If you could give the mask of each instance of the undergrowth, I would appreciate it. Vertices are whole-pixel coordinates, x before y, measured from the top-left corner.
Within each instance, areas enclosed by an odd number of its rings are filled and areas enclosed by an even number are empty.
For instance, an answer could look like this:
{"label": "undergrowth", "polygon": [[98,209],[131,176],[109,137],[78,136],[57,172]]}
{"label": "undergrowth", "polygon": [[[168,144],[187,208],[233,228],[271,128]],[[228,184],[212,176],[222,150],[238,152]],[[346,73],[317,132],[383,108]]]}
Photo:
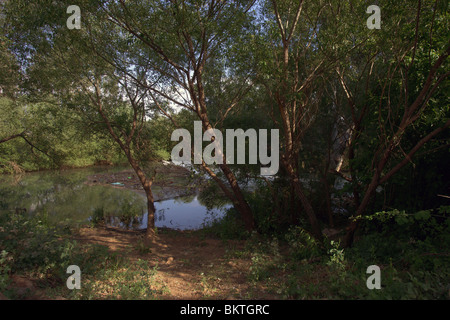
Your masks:
{"label": "undergrowth", "polygon": [[[5,296],[11,299],[20,299],[25,297],[18,296],[16,290],[11,284],[11,280],[14,275],[24,276],[33,280],[38,286],[46,289],[45,293],[50,297],[61,296],[70,299],[154,299],[159,295],[168,290],[156,280],[157,268],[149,265],[147,261],[138,259],[132,260],[111,251],[106,247],[98,244],[81,244],[71,238],[72,234],[70,230],[64,226],[50,225],[42,215],[30,217],[23,214],[9,213],[1,213],[0,218],[0,290]],[[80,267],[81,273],[81,289],[69,290],[66,285],[66,281],[70,274],[66,273],[69,265],[76,265]]]}
{"label": "undergrowth", "polygon": [[[300,226],[293,226],[283,233],[271,234],[247,233],[241,229],[232,229],[240,224],[231,217],[201,232],[225,239],[245,239],[245,247],[228,254],[227,259],[244,259],[248,261],[247,280],[252,285],[262,287],[283,299],[449,299],[450,261],[450,220],[448,216],[449,207],[442,207],[437,210],[424,210],[410,214],[397,210],[376,213],[361,219],[362,227],[353,247],[344,249],[338,239],[326,239],[321,244]],[[0,292],[10,298],[18,298],[10,287],[11,275],[19,274],[38,280],[47,290],[47,294],[74,299],[155,299],[168,292],[167,288],[158,281],[158,268],[144,260],[132,259],[109,251],[107,247],[99,245],[83,245],[74,241],[70,229],[64,226],[50,225],[45,214],[30,217],[23,213],[0,213]],[[67,275],[66,270],[69,265],[78,265],[82,271],[82,289],[69,291],[66,286]],[[373,265],[379,266],[381,289],[368,289],[367,282],[370,275],[367,268]]]}
{"label": "undergrowth", "polygon": [[[325,239],[324,243],[319,243],[307,232],[299,226],[293,226],[284,234],[263,235],[254,233],[248,238],[245,252],[239,251],[236,255],[250,259],[251,263],[248,274],[248,280],[255,284],[263,284],[268,290],[284,299],[426,299],[450,299],[450,220],[448,216],[449,207],[442,207],[437,210],[424,210],[411,214],[396,210],[388,212],[380,212],[364,218],[358,239],[351,248],[343,248],[339,240]],[[367,282],[369,277],[368,268],[372,265],[380,266],[381,289],[368,289]]]}

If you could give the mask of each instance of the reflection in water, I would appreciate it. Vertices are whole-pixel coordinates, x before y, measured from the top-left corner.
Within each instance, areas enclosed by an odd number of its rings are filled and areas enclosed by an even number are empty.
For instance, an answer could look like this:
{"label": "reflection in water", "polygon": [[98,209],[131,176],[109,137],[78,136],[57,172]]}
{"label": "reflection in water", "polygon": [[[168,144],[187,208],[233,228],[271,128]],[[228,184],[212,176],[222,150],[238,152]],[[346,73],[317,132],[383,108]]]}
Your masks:
{"label": "reflection in water", "polygon": [[[156,211],[155,214],[155,226],[161,228],[167,228],[183,230],[189,230],[202,228],[223,217],[225,209],[229,208],[229,205],[225,205],[221,208],[208,209],[200,203],[197,196],[184,197],[180,197],[173,199],[155,202]],[[124,219],[121,217],[109,217],[107,220],[107,224],[111,226],[133,229],[146,229],[147,225],[148,217],[147,211],[144,215],[129,217],[129,219]]]}
{"label": "reflection in water", "polygon": [[[157,227],[162,227],[173,228],[182,230],[191,229],[197,229],[209,224],[214,221],[223,217],[226,208],[229,208],[229,205],[225,205],[221,208],[208,209],[199,201],[198,196],[191,196],[189,197],[182,197],[163,201],[155,203],[156,208],[155,223]],[[147,216],[144,216],[144,223],[147,223]]]}
{"label": "reflection in water", "polygon": [[[30,215],[45,214],[50,223],[62,222],[71,223],[81,223],[95,220],[99,221],[104,219],[107,225],[135,229],[145,229],[147,225],[147,212],[146,199],[142,194],[130,190],[98,185],[90,186],[84,183],[88,175],[103,171],[120,170],[108,168],[90,168],[62,171],[49,171],[25,174],[20,181],[15,181],[13,176],[0,176],[0,212],[25,212]],[[197,229],[210,222],[223,216],[224,209],[229,206],[223,203],[211,205],[203,200],[201,196],[192,195],[154,203],[156,208],[155,221],[156,227],[163,227],[181,229]]]}

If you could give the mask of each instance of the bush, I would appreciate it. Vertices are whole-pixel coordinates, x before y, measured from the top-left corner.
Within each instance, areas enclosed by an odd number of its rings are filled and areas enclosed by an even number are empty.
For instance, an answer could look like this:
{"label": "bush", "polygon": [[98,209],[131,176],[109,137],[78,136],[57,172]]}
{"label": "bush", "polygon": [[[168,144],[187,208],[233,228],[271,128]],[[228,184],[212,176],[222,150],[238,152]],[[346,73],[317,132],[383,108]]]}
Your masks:
{"label": "bush", "polygon": [[269,242],[269,239],[263,239],[262,242],[258,235],[254,233],[247,244],[247,249],[251,254],[251,264],[248,276],[250,281],[255,282],[266,280],[270,280],[272,276],[276,275],[277,272],[283,270],[285,266],[283,263],[278,239],[274,236]]}
{"label": "bush", "polygon": [[353,264],[353,268],[362,272],[371,264],[379,265],[383,270],[382,290],[373,290],[365,297],[381,299],[448,299],[448,280],[450,276],[450,257],[448,253],[450,249],[450,226],[449,207],[442,207],[434,210],[422,210],[411,214],[397,210],[378,212],[363,219],[363,230],[364,234],[359,240],[355,242],[354,246],[346,251],[346,258]]}
{"label": "bush", "polygon": [[42,217],[37,216],[32,218],[19,214],[2,214],[0,218],[2,228],[0,228],[0,252],[7,252],[7,260],[5,253],[2,253],[2,264],[3,274],[5,269],[12,273],[29,271],[41,273],[50,276],[62,276],[63,272],[70,263],[71,258],[76,243],[63,238],[62,235],[63,230],[54,226],[49,226],[46,222],[45,215]]}
{"label": "bush", "polygon": [[7,251],[3,250],[0,253],[0,292],[5,290],[7,287],[9,283],[9,274],[11,270],[10,264],[11,256]]}
{"label": "bush", "polygon": [[[166,288],[155,279],[157,267],[151,266],[148,261],[140,260],[134,261],[109,251],[108,247],[97,244],[82,245],[68,239],[70,235],[67,229],[56,225],[50,225],[46,222],[45,215],[30,217],[25,215],[4,213],[0,215],[0,291],[7,295],[14,297],[14,290],[6,290],[10,283],[10,274],[19,274],[34,279],[38,278],[41,284],[46,283],[46,294],[55,295],[62,295],[72,299],[152,299],[158,294],[162,294]],[[78,265],[82,271],[82,281],[81,290],[67,290],[65,283],[68,276],[66,270],[69,265]]]}
{"label": "bush", "polygon": [[249,236],[242,221],[238,216],[234,208],[229,208],[226,212],[223,218],[212,221],[212,223],[206,226],[202,230],[202,232],[219,238],[223,240],[238,239],[245,239]]}
{"label": "bush", "polygon": [[349,253],[357,260],[370,261],[377,261],[381,264],[388,264],[392,259],[394,264],[402,268],[409,268],[416,270],[439,272],[450,265],[450,257],[448,253],[450,249],[450,218],[447,213],[450,212],[450,207],[442,207],[436,210],[423,210],[410,215],[403,211],[395,210],[385,212],[378,212],[363,219],[363,231],[365,235],[360,238]]}
{"label": "bush", "polygon": [[299,226],[292,226],[285,235],[285,239],[289,246],[290,253],[292,258],[296,260],[311,259],[311,258],[321,256],[322,252],[318,243],[312,236]]}

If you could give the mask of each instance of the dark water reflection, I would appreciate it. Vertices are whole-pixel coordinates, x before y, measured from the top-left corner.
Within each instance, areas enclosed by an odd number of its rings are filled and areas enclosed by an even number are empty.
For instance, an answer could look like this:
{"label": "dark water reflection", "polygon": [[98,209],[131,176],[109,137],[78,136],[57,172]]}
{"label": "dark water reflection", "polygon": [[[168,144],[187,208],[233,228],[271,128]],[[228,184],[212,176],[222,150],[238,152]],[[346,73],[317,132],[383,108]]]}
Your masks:
{"label": "dark water reflection", "polygon": [[[20,212],[31,216],[39,214],[51,223],[64,222],[70,224],[85,223],[92,220],[105,217],[106,223],[111,226],[138,229],[145,229],[147,224],[147,210],[145,196],[138,192],[121,188],[115,188],[111,186],[89,185],[85,183],[87,176],[96,173],[118,171],[124,168],[96,167],[94,168],[78,169],[59,171],[46,171],[26,174],[19,178],[11,176],[0,176],[0,212]],[[181,229],[200,229],[204,224],[221,217],[225,208],[230,206],[224,203],[209,210],[198,195],[192,195],[161,201],[155,203],[156,210],[155,223],[157,227],[163,227]]]}
{"label": "dark water reflection", "polygon": [[[210,223],[223,217],[225,210],[230,205],[225,205],[220,208],[209,209],[199,201],[198,196],[193,197],[189,196],[166,200],[155,203],[156,210],[155,217],[155,223],[156,227],[184,230],[189,230],[198,229],[210,224]],[[131,229],[145,229],[147,225],[147,211],[142,215],[138,215],[130,217],[123,217],[115,216],[107,218],[107,224],[116,227],[123,227]]]}

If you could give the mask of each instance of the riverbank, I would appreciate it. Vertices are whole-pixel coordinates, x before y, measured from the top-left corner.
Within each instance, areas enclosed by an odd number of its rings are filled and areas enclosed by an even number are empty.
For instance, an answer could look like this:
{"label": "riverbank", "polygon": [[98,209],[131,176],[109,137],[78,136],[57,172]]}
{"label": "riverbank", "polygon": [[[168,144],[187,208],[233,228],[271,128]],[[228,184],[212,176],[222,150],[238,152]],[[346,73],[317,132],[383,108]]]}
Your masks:
{"label": "riverbank", "polygon": [[[444,252],[431,257],[416,253],[411,261],[391,261],[368,259],[366,250],[367,241],[358,242],[356,247],[348,250],[339,249],[336,243],[331,242],[327,251],[322,250],[299,229],[292,230],[282,238],[266,237],[256,234],[248,235],[242,239],[218,237],[218,234],[206,229],[194,231],[181,231],[159,228],[154,243],[149,247],[144,245],[143,232],[101,227],[83,226],[75,230],[65,231],[47,226],[39,219],[30,220],[16,214],[12,217],[1,216],[0,240],[0,299],[66,300],[165,300],[188,299],[197,300],[210,299],[219,300],[314,299],[449,299],[448,268],[441,268],[439,273],[416,269],[419,257],[423,263],[433,262],[443,267],[448,259]],[[366,285],[368,264],[378,265],[382,273],[382,290],[370,290]],[[78,265],[81,271],[81,290],[71,290],[66,286],[69,275],[65,272],[69,265]],[[414,268],[409,262],[417,263]],[[373,237],[369,241],[373,245]]]}
{"label": "riverbank", "polygon": [[[249,281],[252,263],[251,257],[238,254],[246,251],[246,242],[241,240],[231,240],[225,241],[205,235],[202,231],[184,231],[165,229],[160,229],[151,248],[142,248],[143,232],[101,227],[96,228],[82,227],[71,236],[71,240],[76,241],[81,248],[96,248],[100,256],[91,257],[101,265],[99,266],[82,266],[82,290],[70,290],[65,286],[65,282],[46,278],[42,275],[35,275],[24,273],[11,275],[9,287],[0,298],[6,299],[43,300],[86,299],[161,299],[165,300],[204,299],[232,300],[237,299],[281,299],[278,295],[268,292],[264,285]],[[100,266],[101,271],[91,271]],[[90,250],[85,249],[88,259]],[[134,277],[137,271],[141,277]],[[122,288],[125,284],[130,290]],[[132,277],[127,277],[124,272]]]}
{"label": "riverbank", "polygon": [[[136,176],[127,168],[116,168],[109,170],[77,170],[73,172],[25,175],[18,183],[0,183],[1,205],[6,210],[0,210],[0,299],[67,299],[71,300],[134,299],[320,299],[450,299],[448,284],[448,230],[445,223],[423,223],[427,213],[409,214],[411,230],[405,229],[405,220],[392,231],[375,231],[359,239],[352,248],[339,248],[339,238],[328,234],[325,243],[319,244],[299,226],[292,226],[283,233],[263,234],[248,234],[233,214],[227,215],[212,226],[193,231],[179,231],[158,226],[155,241],[149,247],[144,243],[144,231],[120,229],[97,224],[87,218],[98,212],[108,214],[127,213],[129,218],[141,214],[144,200],[137,193],[142,192]],[[169,188],[186,187],[191,179],[190,171],[183,168],[160,167],[157,171],[154,188],[166,197]],[[366,285],[368,266],[376,264],[381,269],[383,290],[369,290]],[[69,265],[78,265],[82,273],[82,286],[80,290],[69,290],[66,284],[68,276],[66,270]],[[435,237],[433,242],[413,233],[427,225]],[[172,219],[161,204],[161,218]],[[386,242],[386,236],[399,235],[403,238]],[[184,214],[189,206],[179,201]],[[27,210],[11,210],[19,207]],[[65,223],[76,220],[76,224]]]}
{"label": "riverbank", "polygon": [[[202,184],[202,180],[196,177],[186,168],[169,163],[157,163],[148,170],[148,177],[155,175],[152,187],[152,191],[155,201],[160,201],[182,196],[192,195],[199,191]],[[114,172],[106,172],[91,175],[87,177],[86,184],[91,186],[100,185],[106,185],[114,187],[127,189],[135,191],[145,195],[141,182],[132,168]]]}

